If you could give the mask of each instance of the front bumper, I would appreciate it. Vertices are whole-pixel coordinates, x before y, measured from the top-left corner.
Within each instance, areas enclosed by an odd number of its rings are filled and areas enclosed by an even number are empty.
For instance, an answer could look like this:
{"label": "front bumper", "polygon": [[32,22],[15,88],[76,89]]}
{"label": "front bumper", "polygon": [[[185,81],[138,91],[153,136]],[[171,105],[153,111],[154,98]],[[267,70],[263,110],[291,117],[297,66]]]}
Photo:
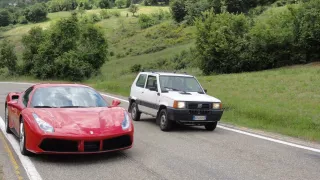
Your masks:
{"label": "front bumper", "polygon": [[[215,122],[220,121],[221,118],[223,114],[223,110],[203,109],[178,109],[168,108],[167,111],[167,115],[170,120],[175,121],[181,124],[200,125],[204,125],[206,124]],[[207,118],[204,120],[194,120],[194,116],[204,116]]]}
{"label": "front bumper", "polygon": [[133,145],[133,129],[129,131],[120,133],[112,133],[103,135],[91,136],[76,136],[56,134],[40,133],[29,128],[26,128],[26,136],[27,134],[26,142],[26,146],[27,150],[33,153],[38,154],[87,154],[100,153],[130,149]]}

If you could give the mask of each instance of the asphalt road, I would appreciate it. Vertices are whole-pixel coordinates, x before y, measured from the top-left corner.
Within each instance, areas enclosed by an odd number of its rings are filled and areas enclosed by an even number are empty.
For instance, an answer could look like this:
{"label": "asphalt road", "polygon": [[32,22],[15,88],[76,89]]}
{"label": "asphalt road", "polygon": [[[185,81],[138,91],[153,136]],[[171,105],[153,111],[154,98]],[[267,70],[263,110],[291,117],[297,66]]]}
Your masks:
{"label": "asphalt road", "polygon": [[[320,153],[314,152],[264,140],[219,128],[212,132],[205,131],[203,127],[179,127],[171,132],[162,132],[155,123],[155,120],[148,116],[144,116],[140,122],[134,122],[135,128],[135,141],[132,149],[121,152],[93,155],[38,155],[30,157],[30,159],[41,176],[45,180],[81,180],[133,179],[143,180],[164,179],[175,180],[196,179],[203,180],[212,179],[235,180],[240,179],[251,180],[264,179],[273,180],[282,179],[299,180],[303,179],[316,180],[320,179]],[[4,118],[4,99],[7,93],[11,91],[21,91],[31,85],[4,84],[0,84],[0,116]],[[122,102],[122,107],[127,107],[127,103]],[[107,100],[111,103],[111,98]],[[22,166],[19,170],[23,171]]]}

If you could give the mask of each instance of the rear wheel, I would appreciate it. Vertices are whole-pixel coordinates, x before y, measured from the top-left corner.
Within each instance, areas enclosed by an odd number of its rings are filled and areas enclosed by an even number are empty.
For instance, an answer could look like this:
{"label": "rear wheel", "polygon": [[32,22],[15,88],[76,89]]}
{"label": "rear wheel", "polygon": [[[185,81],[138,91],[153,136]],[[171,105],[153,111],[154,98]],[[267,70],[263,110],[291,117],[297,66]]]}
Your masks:
{"label": "rear wheel", "polygon": [[134,101],[131,106],[131,114],[132,120],[137,121],[139,121],[141,116],[141,112],[139,112],[138,107],[138,106]]}
{"label": "rear wheel", "polygon": [[166,109],[162,109],[160,112],[160,129],[163,131],[168,131],[172,129],[172,125],[173,123],[172,121],[168,119],[167,112],[167,110]]}
{"label": "rear wheel", "polygon": [[26,140],[25,129],[23,120],[22,119],[20,123],[20,127],[19,130],[20,128],[19,138],[20,142],[19,140],[20,150],[21,154],[26,155],[30,155],[30,153],[26,148]]}
{"label": "rear wheel", "polygon": [[7,104],[5,107],[5,128],[6,132],[10,134],[11,132],[9,125],[9,118]]}
{"label": "rear wheel", "polygon": [[217,123],[218,122],[213,122],[215,123],[210,123],[205,125],[205,129],[209,131],[212,131],[216,129]]}

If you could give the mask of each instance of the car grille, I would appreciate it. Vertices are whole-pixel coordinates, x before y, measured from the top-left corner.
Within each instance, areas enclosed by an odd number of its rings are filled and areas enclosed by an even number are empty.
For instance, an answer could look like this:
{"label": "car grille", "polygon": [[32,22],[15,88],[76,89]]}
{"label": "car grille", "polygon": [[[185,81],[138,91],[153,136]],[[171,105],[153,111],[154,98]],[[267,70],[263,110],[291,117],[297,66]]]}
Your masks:
{"label": "car grille", "polygon": [[188,103],[188,108],[191,109],[210,109],[211,104],[209,103]]}
{"label": "car grille", "polygon": [[109,139],[105,139],[103,142],[103,150],[112,150],[119,149],[131,146],[132,144],[132,142],[130,136],[126,135],[122,136]]}
{"label": "car grille", "polygon": [[85,141],[84,144],[84,152],[92,152],[99,151],[100,149],[100,141]]}
{"label": "car grille", "polygon": [[210,113],[210,110],[189,110],[189,114],[196,115],[206,115]]}
{"label": "car grille", "polygon": [[62,152],[77,152],[78,150],[78,142],[76,141],[67,140],[53,139],[44,139],[41,143],[39,147],[43,150],[45,151]]}

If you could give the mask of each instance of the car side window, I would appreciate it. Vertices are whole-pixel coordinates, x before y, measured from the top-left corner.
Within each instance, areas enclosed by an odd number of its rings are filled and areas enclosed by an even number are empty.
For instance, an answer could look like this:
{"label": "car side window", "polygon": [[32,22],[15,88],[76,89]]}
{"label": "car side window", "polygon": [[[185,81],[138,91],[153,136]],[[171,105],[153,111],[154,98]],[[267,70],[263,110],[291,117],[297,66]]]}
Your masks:
{"label": "car side window", "polygon": [[22,98],[23,102],[23,103],[27,108],[27,105],[29,101],[29,96],[33,89],[33,87],[30,87],[30,88],[26,90],[23,96],[23,100]]}
{"label": "car side window", "polygon": [[157,80],[156,76],[148,76],[148,78],[146,87],[147,89],[154,88],[152,89],[157,89]]}
{"label": "car side window", "polygon": [[139,87],[144,88],[145,83],[147,75],[145,74],[141,74],[138,79],[136,83],[136,86]]}

